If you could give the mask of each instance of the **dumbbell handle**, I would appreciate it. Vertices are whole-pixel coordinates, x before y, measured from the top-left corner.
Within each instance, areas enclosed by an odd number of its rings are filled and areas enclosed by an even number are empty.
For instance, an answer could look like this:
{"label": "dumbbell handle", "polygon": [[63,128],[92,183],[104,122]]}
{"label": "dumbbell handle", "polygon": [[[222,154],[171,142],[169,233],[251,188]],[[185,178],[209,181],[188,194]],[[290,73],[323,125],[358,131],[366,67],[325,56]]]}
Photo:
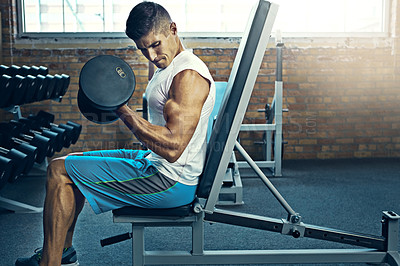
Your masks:
{"label": "dumbbell handle", "polygon": [[2,154],[6,154],[10,151],[9,150],[3,147],[0,147],[0,153]]}
{"label": "dumbbell handle", "polygon": [[16,137],[12,137],[11,140],[18,144],[27,144],[29,143]]}

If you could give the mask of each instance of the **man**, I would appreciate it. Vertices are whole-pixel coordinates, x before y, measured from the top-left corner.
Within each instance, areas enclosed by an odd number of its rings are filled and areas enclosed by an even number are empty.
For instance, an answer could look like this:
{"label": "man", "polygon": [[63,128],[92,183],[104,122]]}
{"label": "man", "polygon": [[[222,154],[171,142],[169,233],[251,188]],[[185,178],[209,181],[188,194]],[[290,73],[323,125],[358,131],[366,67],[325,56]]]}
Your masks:
{"label": "man", "polygon": [[76,252],[72,246],[72,239],[77,218],[83,207],[86,198],[96,214],[129,205],[150,208],[170,208],[188,204],[194,199],[198,178],[202,171],[205,161],[207,122],[214,105],[215,91],[214,82],[205,64],[190,52],[185,51],[177,33],[177,27],[163,7],[153,2],[142,2],[133,8],[127,21],[126,33],[136,44],[146,58],[158,67],[146,90],[149,110],[149,122],[125,105],[118,109],[116,113],[143,144],[151,150],[147,151],[122,150],[85,152],[77,154],[73,154],[53,160],[48,167],[46,190],[43,218],[44,230],[44,246],[31,257],[17,260],[15,265],[78,265]]}

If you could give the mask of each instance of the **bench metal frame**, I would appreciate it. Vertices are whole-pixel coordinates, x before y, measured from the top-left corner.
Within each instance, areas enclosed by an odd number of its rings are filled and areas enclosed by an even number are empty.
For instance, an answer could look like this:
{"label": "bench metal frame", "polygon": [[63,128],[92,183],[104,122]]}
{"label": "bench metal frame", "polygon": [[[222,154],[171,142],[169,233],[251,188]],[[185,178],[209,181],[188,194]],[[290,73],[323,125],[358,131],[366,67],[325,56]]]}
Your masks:
{"label": "bench metal frame", "polygon": [[[263,0],[259,0],[259,5],[251,12],[250,21],[237,53],[225,95],[207,148],[207,161],[197,191],[198,202],[193,203],[182,215],[178,215],[173,209],[160,209],[156,210],[127,207],[114,211],[114,223],[132,223],[132,238],[133,266],[150,265],[191,264],[251,264],[306,263],[387,263],[391,265],[400,265],[400,258],[398,250],[399,239],[398,234],[400,216],[393,212],[387,211],[383,212],[382,236],[364,235],[350,232],[304,224],[299,214],[295,212],[247,153],[236,140],[238,136],[243,119],[268,41],[278,6]],[[257,174],[286,211],[288,215],[286,219],[278,219],[218,209],[215,207],[218,200],[221,188],[234,146],[239,151],[249,165]],[[264,250],[204,250],[204,222],[221,223],[275,232],[296,237],[306,237],[354,245],[364,248],[350,249]],[[147,251],[144,244],[145,240],[144,227],[177,227],[183,226],[192,228],[192,249],[185,251]],[[129,212],[120,212],[128,208]]]}

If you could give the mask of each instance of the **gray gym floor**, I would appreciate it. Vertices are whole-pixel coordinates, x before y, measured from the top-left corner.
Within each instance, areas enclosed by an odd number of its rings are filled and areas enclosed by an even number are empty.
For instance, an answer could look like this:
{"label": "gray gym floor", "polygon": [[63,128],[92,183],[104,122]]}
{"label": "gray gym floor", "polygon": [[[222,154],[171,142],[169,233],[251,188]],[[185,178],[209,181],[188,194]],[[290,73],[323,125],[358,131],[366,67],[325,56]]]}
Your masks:
{"label": "gray gym floor", "polygon": [[[381,234],[381,218],[383,209],[400,213],[400,159],[367,159],[363,160],[283,161],[283,176],[270,179],[295,211],[300,213],[305,223],[349,231],[377,235]],[[100,239],[130,231],[130,225],[112,223],[112,212],[99,215],[95,215],[87,203],[78,221],[74,245],[77,250],[80,265],[131,265],[131,240],[102,248],[99,243]],[[206,249],[277,249],[306,248],[351,248],[351,246],[304,238],[298,239],[274,233],[220,224],[206,224],[205,243]],[[14,265],[16,257],[32,255],[34,250],[42,245],[42,214],[16,214],[0,208],[0,266]],[[243,179],[245,205],[240,206],[224,207],[232,210],[268,216],[274,218],[286,218],[287,214],[275,199],[261,180],[254,178]],[[2,189],[1,196],[36,206],[42,206],[44,198],[44,172],[34,171],[31,176],[22,178]],[[190,251],[190,228],[151,228],[146,231],[146,249],[169,250],[176,248],[186,248]]]}

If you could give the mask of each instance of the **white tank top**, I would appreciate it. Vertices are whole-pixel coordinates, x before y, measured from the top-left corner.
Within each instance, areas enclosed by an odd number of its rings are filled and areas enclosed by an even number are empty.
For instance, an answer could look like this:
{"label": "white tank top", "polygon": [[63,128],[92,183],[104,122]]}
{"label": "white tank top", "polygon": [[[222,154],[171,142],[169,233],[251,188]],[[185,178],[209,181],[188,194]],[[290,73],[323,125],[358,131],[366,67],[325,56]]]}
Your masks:
{"label": "white tank top", "polygon": [[210,89],[209,94],[202,108],[200,119],[193,135],[188,145],[178,160],[173,163],[168,162],[167,160],[152,151],[146,158],[150,160],[161,173],[178,182],[188,185],[197,185],[198,181],[198,176],[202,173],[205,162],[206,150],[207,145],[206,140],[207,129],[209,117],[213,109],[215,100],[215,85],[212,77],[207,67],[199,58],[189,51],[183,51],[175,57],[169,66],[163,69],[157,69],[154,74],[146,89],[145,96],[148,102],[148,106],[149,122],[156,125],[165,126],[166,122],[164,118],[164,107],[169,95],[169,90],[174,77],[179,73],[185,70],[194,70],[210,82]]}

